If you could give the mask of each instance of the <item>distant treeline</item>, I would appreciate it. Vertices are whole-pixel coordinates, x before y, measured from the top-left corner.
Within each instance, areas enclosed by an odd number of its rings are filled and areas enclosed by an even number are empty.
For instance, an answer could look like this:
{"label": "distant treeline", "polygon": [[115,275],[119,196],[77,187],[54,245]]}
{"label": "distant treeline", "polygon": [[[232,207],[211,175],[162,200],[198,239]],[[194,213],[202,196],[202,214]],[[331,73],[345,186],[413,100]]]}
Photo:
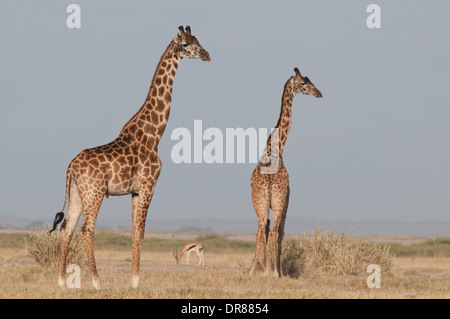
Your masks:
{"label": "distant treeline", "polygon": [[[397,243],[391,243],[389,252],[392,256],[399,257],[450,257],[450,237],[439,237],[441,238],[429,239],[419,243],[406,245]],[[209,251],[221,252],[229,250],[239,252],[254,251],[255,246],[255,242],[233,239],[229,239],[222,235],[214,233],[208,233],[197,236],[193,241],[202,242]],[[105,250],[109,249],[120,250],[127,250],[131,249],[131,237],[127,235],[118,234],[114,232],[101,231],[95,234],[95,249]],[[143,251],[172,251],[174,247],[181,248],[187,240],[175,239],[145,238],[142,247]],[[22,233],[8,233],[0,234],[0,248],[17,248],[24,247],[25,238],[27,237],[27,232]]]}

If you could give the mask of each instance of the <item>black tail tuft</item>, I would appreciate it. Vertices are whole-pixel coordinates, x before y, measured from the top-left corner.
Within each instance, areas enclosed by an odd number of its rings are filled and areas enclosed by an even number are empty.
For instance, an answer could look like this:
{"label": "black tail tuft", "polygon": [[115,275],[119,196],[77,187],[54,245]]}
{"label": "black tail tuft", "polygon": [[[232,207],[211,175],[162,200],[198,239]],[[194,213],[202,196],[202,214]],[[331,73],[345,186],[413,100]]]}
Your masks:
{"label": "black tail tuft", "polygon": [[55,217],[53,224],[53,228],[48,232],[48,234],[52,233],[56,228],[58,224],[62,221],[64,217],[64,213],[62,212],[58,212]]}

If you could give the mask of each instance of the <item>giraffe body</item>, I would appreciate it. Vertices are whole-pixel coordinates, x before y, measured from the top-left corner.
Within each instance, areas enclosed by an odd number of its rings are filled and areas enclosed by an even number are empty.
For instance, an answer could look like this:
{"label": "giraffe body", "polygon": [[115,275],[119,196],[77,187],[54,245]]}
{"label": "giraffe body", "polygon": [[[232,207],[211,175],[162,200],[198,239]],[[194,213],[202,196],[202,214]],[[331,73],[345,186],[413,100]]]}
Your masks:
{"label": "giraffe body", "polygon": [[[62,212],[69,198],[68,210],[61,229],[62,249],[60,266],[59,285],[64,287],[68,248],[76,224],[83,212],[83,220],[80,232],[85,246],[93,282],[95,288],[101,288],[96,268],[93,246],[95,226],[98,212],[104,197],[132,194],[132,272],[131,285],[136,288],[139,284],[139,269],[141,244],[144,236],[146,217],[148,210],[162,166],[158,153],[158,145],[166,126],[170,112],[173,83],[178,66],[182,58],[199,58],[205,61],[210,61],[209,55],[191,33],[190,27],[186,27],[186,32],[180,27],[180,32],[168,46],[162,56],[155,72],[147,98],[140,110],[125,124],[117,138],[108,144],[84,150],[77,155],[68,166],[66,177],[66,196],[63,207]],[[55,218],[54,229],[57,223]]]}
{"label": "giraffe body", "polygon": [[[267,276],[269,269],[269,241],[272,237],[274,258],[274,276],[281,277],[281,261],[282,243],[284,235],[284,229],[288,206],[290,193],[289,180],[289,174],[283,163],[282,155],[290,128],[291,122],[292,104],[295,94],[300,93],[322,97],[321,93],[311,82],[307,77],[302,77],[298,69],[295,68],[296,75],[289,78],[284,87],[281,110],[278,122],[274,132],[268,139],[266,150],[263,157],[254,170],[251,177],[252,201],[258,220],[258,230],[256,236],[256,247],[254,259],[250,274],[255,273],[259,255],[261,243],[264,242],[264,272]],[[263,171],[268,168],[276,158],[277,164],[272,171]],[[270,209],[272,212],[273,226],[272,231],[270,231]]]}

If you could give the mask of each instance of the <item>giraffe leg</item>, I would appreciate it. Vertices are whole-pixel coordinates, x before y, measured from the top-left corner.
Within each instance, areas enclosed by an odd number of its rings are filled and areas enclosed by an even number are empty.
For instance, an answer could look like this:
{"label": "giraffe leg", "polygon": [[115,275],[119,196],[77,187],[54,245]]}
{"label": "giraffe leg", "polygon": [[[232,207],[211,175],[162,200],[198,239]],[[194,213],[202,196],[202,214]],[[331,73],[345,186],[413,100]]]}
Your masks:
{"label": "giraffe leg", "polygon": [[254,258],[252,267],[250,271],[250,275],[253,275],[254,271],[255,272],[259,256],[260,247],[262,238],[259,224],[256,236],[256,246]]}
{"label": "giraffe leg", "polygon": [[250,273],[251,276],[255,271],[257,266],[261,245],[262,242],[264,242],[264,272],[266,276],[268,274],[269,262],[268,256],[269,248],[269,235],[267,231],[268,227],[268,223],[269,219],[268,219],[264,221],[259,221],[258,226],[258,230],[256,236],[256,245],[255,254],[252,267]]}
{"label": "giraffe leg", "polygon": [[268,190],[254,187],[256,188],[252,188],[252,200],[255,211],[257,215],[258,221],[258,230],[256,236],[256,245],[255,254],[252,267],[250,273],[251,276],[255,271],[257,266],[260,251],[261,243],[264,242],[264,263],[265,273],[268,274],[268,246],[267,221],[269,220],[270,200],[268,196]]}
{"label": "giraffe leg", "polygon": [[284,237],[284,230],[285,222],[289,200],[290,189],[288,185],[284,198],[280,201],[275,201],[275,207],[272,211],[274,222],[272,234],[272,238],[274,251],[274,263],[275,261],[274,270],[274,277],[281,277],[282,273],[281,264],[282,244]]}
{"label": "giraffe leg", "polygon": [[274,222],[272,236],[273,247],[274,261],[274,276],[276,277],[280,277],[281,275],[281,252],[282,236],[281,232],[283,231],[280,226],[280,224],[281,212],[277,211],[272,211],[273,215],[279,215],[276,217],[274,217]]}
{"label": "giraffe leg", "polygon": [[279,237],[279,253],[280,259],[279,257],[280,269],[280,277],[282,274],[281,261],[282,243],[284,239],[284,232],[285,224],[289,202],[290,192],[290,188],[288,185],[287,189],[286,198],[284,207],[283,212],[281,217],[280,226],[279,226],[281,231]]}
{"label": "giraffe leg", "polygon": [[140,256],[142,241],[144,237],[145,229],[146,218],[148,210],[154,191],[154,187],[150,186],[147,190],[139,193],[136,211],[136,215],[134,218],[133,226],[134,230],[132,236],[132,263],[131,280],[131,284],[133,288],[137,288],[139,285],[139,278]]}
{"label": "giraffe leg", "polygon": [[70,193],[68,209],[65,220],[61,228],[61,241],[62,243],[61,248],[60,267],[58,283],[59,287],[65,287],[66,283],[65,276],[66,278],[67,259],[69,246],[74,230],[83,210],[83,207],[80,195],[76,186],[73,182],[70,187]]}
{"label": "giraffe leg", "polygon": [[136,219],[139,201],[139,195],[136,193],[132,193],[132,228],[131,235],[133,240],[134,238],[134,236],[136,232]]}
{"label": "giraffe leg", "polygon": [[264,275],[268,275],[269,269],[269,249],[271,233],[270,228],[270,219],[267,219],[266,224],[264,228],[264,239],[263,237],[264,243]]}
{"label": "giraffe leg", "polygon": [[104,196],[98,195],[95,200],[92,200],[84,204],[84,214],[81,229],[81,235],[85,248],[91,273],[93,285],[95,289],[101,289],[101,285],[98,276],[94,254],[94,236],[95,228],[97,217],[98,212],[102,203],[103,197]]}

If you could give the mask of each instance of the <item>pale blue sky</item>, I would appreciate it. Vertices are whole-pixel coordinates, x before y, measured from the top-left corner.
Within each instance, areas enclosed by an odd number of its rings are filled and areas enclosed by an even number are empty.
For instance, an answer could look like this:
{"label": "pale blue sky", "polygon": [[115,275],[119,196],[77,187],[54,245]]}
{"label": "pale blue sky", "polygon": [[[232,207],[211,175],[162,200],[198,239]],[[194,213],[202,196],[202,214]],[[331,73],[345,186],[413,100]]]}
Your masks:
{"label": "pale blue sky", "polygon": [[[291,130],[284,153],[284,161],[290,175],[291,197],[288,216],[314,218],[318,208],[322,218],[341,220],[450,220],[450,110],[449,106],[450,2],[444,1],[162,1],[1,1],[0,6],[0,216],[14,215],[51,221],[64,201],[65,171],[68,164],[81,150],[110,142],[117,136],[121,128],[143,103],[159,58],[181,25],[189,25],[211,57],[211,63],[183,59],[176,75],[170,119],[159,148],[163,168],[150,209],[148,224],[154,218],[202,218],[253,219],[255,215],[250,198],[250,176],[255,164],[174,164],[169,156],[175,143],[169,137],[176,127],[193,128],[194,120],[202,119],[204,128],[273,127],[277,122],[284,83],[297,67],[323,92],[323,99],[299,95],[294,100]],[[129,196],[105,199],[98,218],[130,218],[131,205]],[[72,2],[81,6],[81,29],[68,30],[66,8]],[[366,8],[372,2],[381,6],[381,29],[368,29]]]}

